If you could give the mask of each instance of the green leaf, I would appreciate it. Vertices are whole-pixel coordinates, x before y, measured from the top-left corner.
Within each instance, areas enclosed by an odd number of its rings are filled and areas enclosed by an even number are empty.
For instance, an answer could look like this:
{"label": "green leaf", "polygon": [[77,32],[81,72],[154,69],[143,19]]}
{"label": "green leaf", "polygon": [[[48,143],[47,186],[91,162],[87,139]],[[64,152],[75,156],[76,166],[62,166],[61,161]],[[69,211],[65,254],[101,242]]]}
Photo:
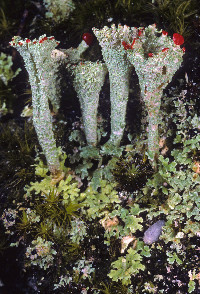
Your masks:
{"label": "green leaf", "polygon": [[167,188],[163,186],[162,189],[163,194],[168,195],[169,193],[168,189]]}
{"label": "green leaf", "polygon": [[176,135],[176,139],[175,137],[174,141],[175,145],[177,143],[182,143],[182,136],[180,135]]}
{"label": "green leaf", "polygon": [[130,250],[129,248],[125,257],[119,257],[118,260],[114,261],[111,265],[112,269],[108,275],[112,280],[118,282],[116,281],[121,280],[122,284],[125,285],[129,285],[131,282],[131,278],[132,276],[137,274],[140,270],[144,270],[145,266],[141,263],[142,257],[142,255],[137,252],[137,247],[136,250],[130,247]]}
{"label": "green leaf", "polygon": [[116,145],[108,144],[104,144],[101,148],[100,154],[103,155],[110,155],[119,157],[121,156],[124,149],[124,147],[123,146],[119,147],[114,146]]}
{"label": "green leaf", "polygon": [[87,177],[88,175],[88,169],[90,169],[93,165],[93,163],[91,162],[84,161],[83,164],[78,165],[78,167],[76,169],[76,173],[81,175],[81,179],[83,179]]}
{"label": "green leaf", "polygon": [[195,290],[196,285],[195,281],[191,280],[190,280],[188,284],[188,292],[191,293]]}
{"label": "green leaf", "polygon": [[101,185],[101,181],[100,181],[102,178],[102,169],[96,169],[98,170],[94,171],[93,176],[91,182],[91,186],[96,192],[97,190]]}
{"label": "green leaf", "polygon": [[172,252],[168,252],[166,253],[168,257],[167,259],[170,264],[173,264],[175,262],[179,264],[180,265],[184,262],[179,258],[175,252],[171,253]]}
{"label": "green leaf", "polygon": [[131,233],[135,233],[138,230],[142,230],[143,227],[141,226],[143,225],[139,224],[143,222],[143,218],[134,216],[135,215],[128,215],[125,222],[125,227],[128,228],[129,228]]}
{"label": "green leaf", "polygon": [[81,157],[85,159],[91,158],[94,159],[100,159],[101,157],[99,153],[99,149],[97,147],[89,146],[85,146],[87,147],[82,147],[80,154]]}
{"label": "green leaf", "polygon": [[167,201],[167,203],[171,209],[173,209],[182,201],[182,197],[177,193],[176,192],[174,196],[173,194],[171,195],[170,196]]}

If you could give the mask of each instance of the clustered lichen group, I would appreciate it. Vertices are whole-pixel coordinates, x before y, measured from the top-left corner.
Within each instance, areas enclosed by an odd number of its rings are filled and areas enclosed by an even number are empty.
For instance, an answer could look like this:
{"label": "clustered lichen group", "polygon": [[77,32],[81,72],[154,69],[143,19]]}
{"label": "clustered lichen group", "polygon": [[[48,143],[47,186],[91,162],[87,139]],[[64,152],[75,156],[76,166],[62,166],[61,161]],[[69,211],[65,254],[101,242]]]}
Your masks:
{"label": "clustered lichen group", "polygon": [[60,62],[65,63],[67,68],[72,75],[74,80],[73,83],[79,99],[82,113],[84,128],[87,142],[90,145],[96,146],[98,142],[97,137],[97,112],[99,100],[99,95],[104,82],[107,70],[109,74],[110,86],[111,116],[111,133],[109,141],[105,144],[111,144],[115,146],[119,146],[125,129],[126,111],[129,94],[129,85],[131,72],[134,68],[138,76],[141,91],[141,95],[148,112],[148,150],[152,163],[158,154],[159,148],[159,137],[158,132],[160,103],[163,91],[170,82],[181,64],[185,49],[180,47],[184,41],[183,37],[176,33],[173,36],[173,40],[169,37],[167,32],[162,30],[157,29],[155,24],[147,27],[131,28],[125,25],[116,27],[114,24],[109,28],[105,26],[101,31],[93,27],[93,31],[97,38],[102,49],[103,58],[105,62],[85,62],[81,60],[81,55],[89,46],[92,42],[92,38],[91,34],[87,33],[83,35],[83,40],[78,48],[70,48],[66,50],[54,50],[59,43],[55,41],[54,37],[46,37],[46,35],[32,41],[28,39],[22,40],[18,37],[13,38],[10,45],[16,48],[23,57],[29,76],[32,91],[33,115],[33,120],[39,141],[46,156],[50,171],[54,174],[60,171],[59,160],[56,150],[56,145],[52,129],[51,117],[48,103],[51,102],[53,109],[57,112],[59,108],[59,103],[58,68]]}
{"label": "clustered lichen group", "polygon": [[71,12],[75,9],[75,5],[73,1],[74,0],[61,0],[63,1],[57,0],[43,0],[43,3],[46,9],[47,10],[45,14],[46,18],[52,19],[55,23],[59,23],[64,20],[68,18]]}

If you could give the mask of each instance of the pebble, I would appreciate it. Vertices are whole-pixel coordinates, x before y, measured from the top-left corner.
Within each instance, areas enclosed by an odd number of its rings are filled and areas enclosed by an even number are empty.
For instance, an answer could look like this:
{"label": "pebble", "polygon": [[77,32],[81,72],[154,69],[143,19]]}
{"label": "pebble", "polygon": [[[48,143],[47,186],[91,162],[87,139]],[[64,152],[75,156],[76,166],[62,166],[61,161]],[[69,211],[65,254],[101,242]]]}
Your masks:
{"label": "pebble", "polygon": [[150,245],[155,242],[158,241],[159,238],[162,232],[162,228],[165,224],[165,221],[164,220],[160,220],[158,221],[151,226],[145,231],[143,239],[144,243]]}

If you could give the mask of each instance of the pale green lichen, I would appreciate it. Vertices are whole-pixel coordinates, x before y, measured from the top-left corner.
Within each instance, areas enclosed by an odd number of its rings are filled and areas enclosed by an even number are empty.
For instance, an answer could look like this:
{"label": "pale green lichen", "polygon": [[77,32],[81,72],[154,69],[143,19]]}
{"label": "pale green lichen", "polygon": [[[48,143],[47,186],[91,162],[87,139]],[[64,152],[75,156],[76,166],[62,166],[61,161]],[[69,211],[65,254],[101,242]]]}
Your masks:
{"label": "pale green lichen", "polygon": [[23,58],[27,70],[29,75],[29,81],[31,85],[32,95],[33,117],[33,122],[38,138],[40,144],[46,157],[49,169],[52,174],[56,174],[60,169],[60,163],[52,126],[52,120],[49,107],[49,99],[57,112],[59,105],[59,97],[57,91],[57,79],[56,81],[57,66],[51,56],[52,51],[59,43],[52,37],[47,37],[44,35],[39,38],[32,41],[28,39],[23,40],[19,37],[14,37],[11,42],[10,45],[16,48],[17,50]]}
{"label": "pale green lichen", "polygon": [[39,237],[35,240],[33,240],[31,245],[27,247],[26,253],[25,254],[27,258],[32,265],[36,265],[45,270],[50,267],[53,263],[54,257],[57,253],[53,248],[54,243],[50,241],[46,241],[40,237]]}
{"label": "pale green lichen", "polygon": [[72,47],[71,47],[67,49],[62,49],[58,50],[58,49],[53,50],[51,55],[58,64],[63,63],[64,63],[68,71],[71,72],[71,66],[75,64],[77,65],[82,59],[81,55],[89,48],[89,46],[86,42],[85,40],[82,40],[80,44],[76,48]]}
{"label": "pale green lichen", "polygon": [[60,51],[58,50],[54,50],[55,55],[57,60],[64,60],[66,65],[67,69],[73,77],[73,84],[78,96],[82,112],[83,121],[86,138],[88,144],[96,146],[97,142],[97,112],[99,99],[99,95],[104,82],[107,71],[106,67],[103,63],[99,62],[92,62],[88,61],[84,62],[81,61],[81,56],[83,52],[89,48],[89,45],[83,40],[76,49],[72,47],[68,49]]}
{"label": "pale green lichen", "polygon": [[80,242],[82,242],[87,235],[87,225],[83,221],[78,218],[74,218],[71,222],[71,224],[70,239],[73,243],[80,244]]}
{"label": "pale green lichen", "polygon": [[3,83],[3,84],[7,86],[9,81],[10,81],[15,77],[18,75],[21,70],[22,69],[18,69],[14,72],[12,69],[13,62],[12,61],[12,56],[6,55],[5,53],[1,53],[0,56],[0,79]]}
{"label": "pale green lichen", "polygon": [[43,0],[44,5],[47,10],[46,14],[45,14],[47,18],[51,19],[56,23],[58,23],[65,20],[69,18],[70,13],[75,9],[75,5],[73,1],[71,0]]}
{"label": "pale green lichen", "polygon": [[86,260],[86,259],[84,256],[82,259],[78,260],[73,268],[74,273],[78,280],[79,278],[79,280],[84,279],[82,280],[88,279],[90,280],[92,276],[91,274],[95,273],[95,268],[91,267],[93,266],[93,261],[91,260]]}
{"label": "pale green lichen", "polygon": [[[159,149],[158,129],[161,99],[164,90],[171,81],[175,73],[179,68],[182,61],[182,57],[184,53],[180,46],[175,44],[175,43],[171,38],[167,36],[167,32],[157,30],[155,25],[151,25],[146,28],[139,28],[138,38],[135,39],[131,49],[126,43],[125,49],[127,49],[127,56],[129,60],[134,67],[138,76],[141,90],[141,94],[148,111],[148,118],[149,122],[148,129],[148,150],[152,161],[158,153]],[[160,37],[156,37],[159,33]]]}
{"label": "pale green lichen", "polygon": [[134,38],[136,33],[136,29],[125,26],[118,25],[118,29],[114,24],[109,28],[105,26],[101,31],[93,27],[93,31],[97,38],[102,49],[103,57],[109,72],[110,88],[111,114],[111,134],[109,142],[114,145],[119,145],[121,141],[123,134],[125,126],[126,110],[129,94],[129,85],[130,75],[132,67],[129,61],[127,60],[125,52],[123,49],[122,42],[129,42],[130,38]]}
{"label": "pale green lichen", "polygon": [[83,39],[77,48],[70,47],[72,48],[70,48],[65,50],[61,50],[65,53],[66,57],[66,68],[70,70],[71,64],[76,64],[81,60],[81,56],[89,47],[89,46]]}
{"label": "pale green lichen", "polygon": [[88,144],[96,146],[97,142],[97,114],[99,99],[99,95],[104,82],[107,71],[105,64],[98,62],[93,62],[88,61],[84,62],[81,62],[76,66],[71,67],[72,73],[74,77],[73,84],[78,96],[82,112],[83,121],[86,138]]}
{"label": "pale green lichen", "polygon": [[4,91],[4,87],[7,87],[9,82],[13,80],[12,79],[18,75],[21,70],[21,69],[18,68],[15,72],[12,69],[13,62],[12,61],[12,56],[6,55],[6,54],[2,52],[0,55],[0,117],[7,114],[8,112],[12,113],[13,109],[9,109],[7,101],[6,92]]}

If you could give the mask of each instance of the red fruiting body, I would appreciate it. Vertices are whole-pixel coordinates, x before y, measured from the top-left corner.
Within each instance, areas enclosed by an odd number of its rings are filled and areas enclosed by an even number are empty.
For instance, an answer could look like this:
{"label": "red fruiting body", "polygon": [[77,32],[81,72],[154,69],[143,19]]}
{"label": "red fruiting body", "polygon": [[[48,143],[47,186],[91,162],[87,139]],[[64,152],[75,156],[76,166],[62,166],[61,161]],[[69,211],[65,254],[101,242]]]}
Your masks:
{"label": "red fruiting body", "polygon": [[50,37],[49,40],[54,40],[55,38],[54,37]]}
{"label": "red fruiting body", "polygon": [[18,42],[18,45],[22,46],[24,44],[22,42]]}
{"label": "red fruiting body", "polygon": [[94,38],[92,34],[88,33],[84,33],[82,36],[82,40],[84,40],[89,47],[92,43]]}
{"label": "red fruiting body", "polygon": [[48,37],[45,37],[44,36],[43,41],[48,39],[46,38]]}
{"label": "red fruiting body", "polygon": [[185,52],[185,47],[184,48],[183,46],[182,51]]}
{"label": "red fruiting body", "polygon": [[56,42],[57,45],[61,44],[59,43],[61,42]]}
{"label": "red fruiting body", "polygon": [[30,39],[26,39],[26,43],[30,43],[32,41]]}
{"label": "red fruiting body", "polygon": [[168,32],[164,31],[163,29],[162,32],[163,35],[168,35]]}
{"label": "red fruiting body", "polygon": [[166,48],[162,49],[162,52],[165,52],[169,50],[169,48]]}
{"label": "red fruiting body", "polygon": [[133,45],[128,44],[124,41],[123,40],[122,45],[123,45],[125,50],[129,49],[133,49],[132,48],[131,46]]}
{"label": "red fruiting body", "polygon": [[153,53],[148,53],[149,58],[150,57],[153,57]]}
{"label": "red fruiting body", "polygon": [[123,45],[125,50],[127,50],[127,43],[124,41],[122,41],[122,45]]}
{"label": "red fruiting body", "polygon": [[34,41],[33,44],[36,44],[38,42]]}
{"label": "red fruiting body", "polygon": [[131,45],[131,49],[133,49],[135,42],[136,38],[134,38],[132,44]]}
{"label": "red fruiting body", "polygon": [[177,33],[174,33],[173,36],[173,40],[176,45],[182,45],[184,43],[184,39],[183,36]]}
{"label": "red fruiting body", "polygon": [[43,43],[43,39],[42,39],[38,41],[40,42],[38,43]]}
{"label": "red fruiting body", "polygon": [[142,32],[141,28],[138,32],[138,33],[139,38],[142,34]]}

